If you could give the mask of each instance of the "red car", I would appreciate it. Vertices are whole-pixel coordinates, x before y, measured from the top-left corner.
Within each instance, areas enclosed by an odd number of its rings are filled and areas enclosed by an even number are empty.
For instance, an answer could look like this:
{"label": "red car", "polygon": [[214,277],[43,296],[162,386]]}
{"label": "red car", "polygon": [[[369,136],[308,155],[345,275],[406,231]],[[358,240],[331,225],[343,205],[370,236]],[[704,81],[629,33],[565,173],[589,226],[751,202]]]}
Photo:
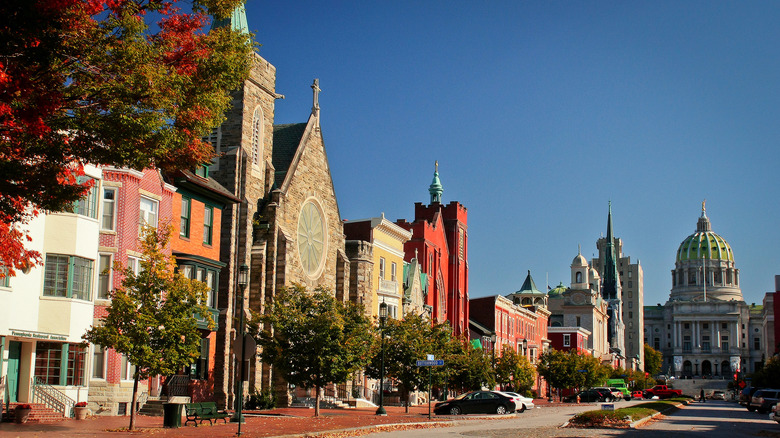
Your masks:
{"label": "red car", "polygon": [[643,391],[636,390],[638,391],[632,391],[631,395],[633,399],[643,399],[644,397]]}

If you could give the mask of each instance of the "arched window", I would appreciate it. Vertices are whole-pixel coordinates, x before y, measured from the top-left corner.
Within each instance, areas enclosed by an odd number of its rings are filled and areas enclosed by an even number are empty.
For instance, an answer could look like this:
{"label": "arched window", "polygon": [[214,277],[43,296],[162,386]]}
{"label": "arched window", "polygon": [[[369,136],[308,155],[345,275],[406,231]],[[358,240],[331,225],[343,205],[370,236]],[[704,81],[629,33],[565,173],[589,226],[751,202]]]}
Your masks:
{"label": "arched window", "polygon": [[575,277],[575,283],[582,283],[582,272],[576,272]]}
{"label": "arched window", "polygon": [[252,124],[252,164],[258,166],[259,166],[262,159],[263,149],[263,134],[264,118],[262,108],[258,105],[254,112]]}
{"label": "arched window", "polygon": [[522,305],[531,305],[532,303],[530,298],[526,297],[522,299]]}

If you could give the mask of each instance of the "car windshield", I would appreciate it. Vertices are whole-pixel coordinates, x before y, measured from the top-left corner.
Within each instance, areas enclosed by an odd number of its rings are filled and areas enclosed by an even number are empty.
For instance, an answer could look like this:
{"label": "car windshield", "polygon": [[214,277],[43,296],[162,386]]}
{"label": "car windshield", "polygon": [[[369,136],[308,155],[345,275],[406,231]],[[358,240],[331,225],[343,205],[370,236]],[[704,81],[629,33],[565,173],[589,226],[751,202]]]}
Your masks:
{"label": "car windshield", "polygon": [[470,395],[474,393],[464,393],[454,398],[454,400],[461,400],[465,398],[465,397]]}

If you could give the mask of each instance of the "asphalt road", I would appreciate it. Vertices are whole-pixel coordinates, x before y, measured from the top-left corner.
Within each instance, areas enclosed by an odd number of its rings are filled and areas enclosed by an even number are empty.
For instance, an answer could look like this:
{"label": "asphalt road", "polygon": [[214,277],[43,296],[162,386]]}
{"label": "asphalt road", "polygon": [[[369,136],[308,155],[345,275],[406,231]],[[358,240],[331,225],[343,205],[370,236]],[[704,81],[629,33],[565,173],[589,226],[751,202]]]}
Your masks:
{"label": "asphalt road", "polygon": [[[429,438],[447,438],[468,437],[501,438],[526,437],[533,438],[566,437],[661,437],[665,438],[680,437],[732,438],[743,437],[780,437],[780,425],[769,419],[767,415],[748,411],[734,402],[716,401],[709,401],[705,403],[694,403],[679,410],[673,414],[655,419],[638,429],[596,429],[558,428],[576,413],[587,410],[598,409],[598,404],[572,405],[538,408],[524,413],[505,416],[486,416],[459,422],[455,426],[433,429],[376,433],[368,436],[378,438],[406,438],[419,436]],[[640,401],[619,402],[616,407],[623,407],[639,403]]]}

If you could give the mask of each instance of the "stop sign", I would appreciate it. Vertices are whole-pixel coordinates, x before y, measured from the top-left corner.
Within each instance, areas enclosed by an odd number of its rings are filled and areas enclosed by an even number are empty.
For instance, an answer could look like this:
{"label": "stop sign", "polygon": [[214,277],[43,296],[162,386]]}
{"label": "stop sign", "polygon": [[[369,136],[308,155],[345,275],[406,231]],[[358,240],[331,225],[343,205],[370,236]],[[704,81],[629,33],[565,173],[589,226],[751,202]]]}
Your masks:
{"label": "stop sign", "polygon": [[739,389],[744,389],[746,385],[744,381],[740,381],[738,385],[741,388]]}

